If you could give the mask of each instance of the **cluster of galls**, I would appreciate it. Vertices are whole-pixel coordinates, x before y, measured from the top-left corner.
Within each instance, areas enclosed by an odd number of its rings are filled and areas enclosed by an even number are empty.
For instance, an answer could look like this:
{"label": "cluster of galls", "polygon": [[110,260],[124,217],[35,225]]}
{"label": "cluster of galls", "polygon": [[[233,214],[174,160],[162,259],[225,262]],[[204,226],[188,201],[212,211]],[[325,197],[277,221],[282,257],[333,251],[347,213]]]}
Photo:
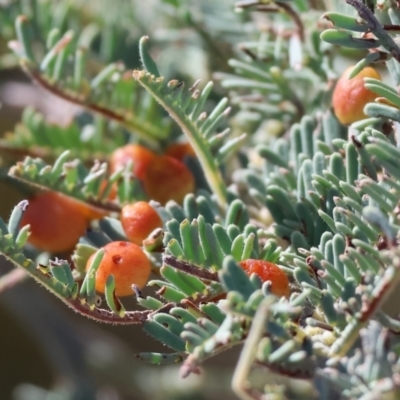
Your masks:
{"label": "cluster of galls", "polygon": [[[24,215],[21,226],[30,225],[30,233],[29,242],[39,249],[53,253],[58,253],[68,251],[72,249],[84,233],[90,221],[101,218],[108,214],[88,205],[54,192],[49,191],[37,195],[29,201],[29,206]],[[195,184],[193,175],[182,161],[186,155],[194,156],[193,148],[187,143],[177,143],[168,147],[165,154],[159,155],[142,146],[130,144],[118,149],[111,155],[110,168],[112,173],[132,162],[133,173],[141,182],[149,198],[164,204],[169,200],[174,200],[181,204],[185,195],[194,191]],[[109,196],[109,200],[115,200],[117,188],[113,187]],[[132,206],[126,206],[121,213],[127,218]],[[126,235],[135,243],[139,242],[129,237],[135,234],[128,230]],[[139,203],[136,208],[144,206]],[[149,225],[154,226],[153,219]]]}
{"label": "cluster of galls", "polygon": [[[121,296],[132,295],[132,284],[142,287],[147,283],[151,270],[151,263],[141,247],[143,240],[147,238],[152,231],[162,226],[162,221],[155,209],[147,202],[142,201],[126,205],[122,209],[120,219],[126,235],[129,241],[112,242],[104,246],[105,253],[96,275],[96,291],[104,293],[105,283],[110,274],[114,275],[116,287],[116,295]],[[40,249],[55,253],[70,251],[75,246],[79,239],[85,232],[88,225],[95,215],[95,211],[85,204],[54,192],[45,192],[32,199],[22,219],[21,226],[30,225],[31,234],[29,238],[29,242]],[[87,269],[91,265],[92,257],[87,261]]]}
{"label": "cluster of galls", "polygon": [[[96,277],[96,291],[104,292],[105,283],[109,274],[114,273],[117,296],[123,296],[132,294],[131,284],[135,284],[140,287],[146,285],[151,269],[151,264],[141,247],[143,242],[154,229],[162,227],[162,220],[156,211],[146,201],[141,201],[126,205],[121,209],[120,220],[129,242],[113,242],[104,247],[105,253]],[[30,225],[30,231],[29,242],[40,250],[56,253],[70,252],[85,233],[91,221],[104,217],[107,213],[84,203],[55,192],[47,191],[37,195],[30,200],[21,222],[21,226]],[[116,150],[111,156],[109,169],[113,172],[131,163],[132,171],[136,178],[140,180],[148,197],[164,205],[169,199],[181,203],[186,194],[193,192],[195,188],[194,176],[182,161],[187,156],[196,156],[189,143],[175,143],[166,148],[165,154],[159,155],[140,145],[129,144]],[[112,187],[109,199],[114,201],[116,197],[116,187]],[[89,258],[88,266],[92,263]]]}
{"label": "cluster of galls", "polygon": [[[96,290],[100,293],[104,293],[106,282],[109,275],[114,275],[116,295],[120,297],[133,295],[132,284],[142,288],[148,281],[151,271],[151,263],[142,248],[143,241],[157,228],[162,228],[163,224],[159,214],[148,202],[140,201],[135,203],[126,205],[122,208],[120,220],[125,233],[129,241],[117,241],[109,243],[103,247],[104,255],[96,273]],[[32,199],[20,225],[30,224],[32,232],[30,242],[39,248],[43,248],[51,252],[59,252],[72,248],[84,233],[89,221],[93,216],[93,211],[86,205],[54,192],[46,192]],[[249,276],[254,273],[264,282],[271,281],[271,292],[277,296],[289,296],[289,282],[285,273],[276,265],[268,261],[248,259],[240,262],[241,267]],[[91,266],[95,253],[88,260],[86,266],[87,270]]]}
{"label": "cluster of galls", "polygon": [[[147,256],[142,249],[142,243],[155,229],[163,227],[162,220],[154,208],[147,202],[141,201],[123,207],[120,219],[125,233],[129,241],[117,241],[109,243],[103,247],[104,255],[96,274],[96,290],[101,293],[104,293],[106,282],[109,275],[113,274],[115,282],[115,292],[118,297],[133,295],[132,284],[142,288],[147,282],[151,272],[151,263]],[[90,268],[95,253],[87,260],[86,269]]]}
{"label": "cluster of galls", "polygon": [[110,166],[112,172],[124,167],[130,162],[132,162],[134,175],[142,182],[145,191],[149,198],[164,204],[171,199],[180,204],[186,195],[194,191],[195,183],[193,175],[183,162],[183,159],[187,156],[195,157],[195,153],[189,143],[176,143],[167,147],[165,154],[159,155],[142,146],[130,144],[116,150],[112,155],[110,161]]}
{"label": "cluster of galls", "polygon": [[[157,211],[147,201],[140,201],[123,206],[119,218],[128,241],[117,241],[109,243],[103,247],[104,255],[96,272],[96,292],[104,293],[108,276],[113,274],[115,282],[115,292],[118,297],[133,295],[132,285],[142,288],[148,281],[151,271],[151,262],[142,248],[143,242],[155,229],[162,228],[163,223]],[[195,184],[193,175],[182,161],[187,156],[196,156],[189,143],[176,143],[166,148],[165,154],[159,155],[140,145],[129,144],[114,151],[110,159],[110,169],[113,173],[131,162],[133,175],[140,180],[148,197],[162,204],[170,200],[181,203],[186,195],[194,191]],[[22,219],[21,226],[30,225],[30,233],[29,242],[39,249],[55,253],[71,251],[85,231],[92,220],[100,219],[107,214],[89,205],[55,192],[48,191],[40,194],[30,200],[29,205]],[[248,275],[257,274],[262,281],[270,281],[272,294],[289,297],[289,282],[285,273],[275,264],[262,260],[249,259],[239,263]],[[114,186],[108,198],[113,201],[116,196],[116,190]],[[86,271],[92,265],[94,254],[87,260]]]}

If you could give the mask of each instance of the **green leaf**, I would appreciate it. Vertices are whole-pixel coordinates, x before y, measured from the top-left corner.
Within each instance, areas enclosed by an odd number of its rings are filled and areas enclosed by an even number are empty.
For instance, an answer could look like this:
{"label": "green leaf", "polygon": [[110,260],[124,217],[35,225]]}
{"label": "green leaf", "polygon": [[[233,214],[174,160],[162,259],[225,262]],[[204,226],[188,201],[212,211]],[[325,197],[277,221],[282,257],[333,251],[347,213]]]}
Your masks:
{"label": "green leaf", "polygon": [[383,104],[372,103],[368,103],[364,108],[364,113],[371,117],[378,117],[391,119],[395,121],[400,122],[400,111],[399,109],[389,105]]}
{"label": "green leaf", "polygon": [[219,273],[220,280],[223,286],[226,291],[235,291],[241,294],[246,301],[250,296],[257,288],[250,281],[248,277],[241,267],[237,264],[233,257],[229,256],[224,259],[223,266]]}
{"label": "green leaf", "polygon": [[89,266],[87,269],[86,275],[82,283],[80,291],[80,295],[87,296],[90,305],[95,305],[95,300],[96,292],[95,294],[96,277],[96,273],[100,266],[100,264],[103,258],[105,253],[103,249],[99,249],[96,253]]}
{"label": "green leaf", "polygon": [[181,272],[171,267],[164,265],[160,271],[163,277],[169,281],[187,296],[192,297],[196,297],[197,295],[205,292],[206,285],[202,281],[195,277]]}
{"label": "green leaf", "polygon": [[[209,134],[209,129],[205,131],[208,127],[213,126],[212,121],[216,121],[226,110],[221,113],[217,106],[218,112],[211,113],[204,123],[196,116],[201,109],[200,107],[206,100],[211,89],[206,86],[201,95],[193,99],[196,106],[190,115],[187,115],[185,111],[185,103],[179,98],[175,98],[173,94],[168,94],[162,77],[155,79],[154,76],[144,71],[134,71],[134,77],[172,117],[186,135],[196,154],[208,183],[217,198],[218,203],[222,209],[226,209],[227,197],[226,186],[214,157],[212,155],[209,146],[206,145],[205,138],[205,133]],[[206,123],[210,120],[210,124]]]}
{"label": "green leaf", "polygon": [[320,34],[321,39],[331,44],[337,45],[350,48],[357,49],[371,49],[379,47],[380,43],[379,40],[371,39],[361,39],[353,37],[351,33],[343,32],[345,31],[340,31],[333,29],[328,29]]}
{"label": "green leaf", "polygon": [[183,339],[161,324],[153,320],[148,320],[150,321],[146,321],[143,327],[144,331],[152,336],[157,340],[166,345],[170,347],[174,350],[180,352],[185,352],[185,343]]}
{"label": "green leaf", "polygon": [[367,32],[369,28],[368,29],[368,25],[355,18],[338,13],[334,12],[328,12],[324,14],[320,17],[329,20],[337,28],[351,31],[360,32]]}
{"label": "green leaf", "polygon": [[[115,291],[115,281],[114,277],[111,273],[107,278],[105,288],[105,296],[107,303],[107,304],[112,311],[117,315],[122,318],[124,317],[125,313],[125,309],[122,304],[116,296]],[[91,269],[89,269],[88,274],[90,270]],[[133,289],[132,292],[133,294]]]}
{"label": "green leaf", "polygon": [[148,51],[147,44],[149,40],[149,36],[144,36],[140,39],[139,44],[139,48],[140,58],[144,67],[144,69],[148,71],[148,72],[156,77],[160,77],[161,76],[158,69],[157,65],[151,57]]}

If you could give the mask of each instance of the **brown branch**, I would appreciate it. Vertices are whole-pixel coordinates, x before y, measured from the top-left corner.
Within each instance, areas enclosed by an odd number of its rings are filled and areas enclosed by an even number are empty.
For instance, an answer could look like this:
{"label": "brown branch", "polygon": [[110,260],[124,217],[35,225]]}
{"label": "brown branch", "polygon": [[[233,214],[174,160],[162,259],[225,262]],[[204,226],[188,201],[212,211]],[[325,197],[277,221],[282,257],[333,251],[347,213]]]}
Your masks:
{"label": "brown branch", "polygon": [[356,9],[360,17],[364,19],[372,33],[380,40],[382,47],[389,51],[395,60],[400,63],[400,49],[399,47],[390,35],[389,35],[373,13],[361,0],[345,0],[347,4],[351,6]]}
{"label": "brown branch", "polygon": [[82,303],[81,299],[62,299],[66,305],[78,313],[90,319],[107,324],[120,325],[125,325],[142,324],[151,319],[154,315],[162,313],[168,313],[177,304],[173,303],[168,303],[156,310],[132,311],[127,311],[123,317],[121,317],[109,310],[96,307],[92,309],[88,304]]}
{"label": "brown branch", "polygon": [[[3,139],[0,139],[0,151],[4,157],[15,159],[15,158],[19,160],[23,157],[28,156],[34,158],[41,158],[47,162],[53,162],[61,153],[60,149],[53,148],[49,146],[40,146],[32,144],[28,144],[29,147],[18,147],[18,145],[13,145],[7,142]],[[93,162],[97,161],[102,162],[107,162],[108,160],[106,154],[99,154],[100,157],[94,157],[94,155],[87,150],[87,154],[83,153],[76,149],[68,149],[71,151],[71,155],[74,156],[79,157],[86,166],[90,166]],[[14,137],[17,134],[12,133]]]}
{"label": "brown branch", "polygon": [[388,31],[400,31],[400,25],[388,24],[384,24],[383,26],[383,30],[384,29]]}
{"label": "brown branch", "polygon": [[33,70],[28,67],[27,63],[21,62],[22,67],[25,73],[36,83],[43,88],[49,92],[62,99],[82,107],[90,111],[101,114],[109,119],[114,120],[122,124],[130,124],[122,115],[115,112],[107,108],[101,106],[95,103],[87,103],[87,98],[76,94],[73,95],[61,90],[44,78],[38,70]]}
{"label": "brown branch", "polygon": [[8,173],[9,176],[19,181],[24,182],[35,188],[48,191],[50,190],[54,190],[70,198],[92,207],[100,212],[114,212],[121,213],[121,207],[117,204],[110,201],[103,202],[98,200],[92,199],[83,199],[73,196],[76,194],[66,192],[62,189],[57,187],[50,188],[41,183],[31,181],[27,179],[23,176],[24,171],[20,172],[19,165],[22,166],[23,162],[19,162],[16,166],[11,167]]}
{"label": "brown branch", "polygon": [[169,311],[173,308],[177,306],[176,303],[170,302],[168,303],[167,303],[158,309],[154,311],[151,311],[148,315],[147,320],[149,320],[155,315],[163,313],[169,313]]}
{"label": "brown branch", "polygon": [[181,260],[179,260],[172,256],[168,255],[163,255],[163,263],[181,271],[187,274],[195,276],[201,279],[210,281],[219,282],[218,274],[216,273]]}
{"label": "brown branch", "polygon": [[[33,261],[25,258],[16,260],[14,256],[2,252],[1,254],[14,265],[17,267],[16,271],[22,271],[28,274],[51,292],[70,308],[76,312],[93,320],[104,323],[118,325],[123,325],[142,324],[151,318],[154,314],[167,313],[177,304],[173,303],[168,303],[156,310],[132,311],[127,311],[122,317],[111,311],[87,304],[85,299],[71,297],[71,289],[62,284],[62,290],[55,287],[54,279],[45,268],[37,267]],[[54,262],[58,263],[61,261],[57,260]]]}
{"label": "brown branch", "polygon": [[134,131],[141,136],[141,138],[156,148],[159,143],[154,139],[153,134],[142,130],[123,115],[112,110],[95,103],[89,102],[88,101],[87,97],[74,93],[70,93],[59,88],[44,78],[40,72],[36,69],[31,68],[28,61],[24,60],[21,60],[20,64],[25,73],[36,83],[43,88],[54,95],[64,100],[77,105],[91,112],[102,115],[108,119],[114,120],[130,130]]}
{"label": "brown branch", "polygon": [[235,4],[235,7],[244,9],[245,8],[256,7],[256,11],[269,12],[277,12],[277,7],[285,11],[295,24],[297,28],[297,31],[302,42],[304,42],[305,38],[305,33],[304,25],[298,13],[287,3],[282,3],[284,2],[277,3],[273,6],[264,4],[259,1],[240,1]]}
{"label": "brown branch", "polygon": [[298,13],[292,8],[290,4],[281,2],[282,3],[276,3],[277,6],[285,11],[295,24],[297,28],[297,31],[299,35],[301,41],[304,42],[305,38],[305,33],[304,25]]}
{"label": "brown branch", "polygon": [[65,304],[72,309],[78,313],[88,318],[99,322],[116,325],[123,325],[142,324],[146,321],[148,317],[153,311],[148,310],[142,311],[134,311],[126,312],[122,318],[111,311],[95,307],[91,309],[88,304],[84,303],[79,299],[62,299]]}

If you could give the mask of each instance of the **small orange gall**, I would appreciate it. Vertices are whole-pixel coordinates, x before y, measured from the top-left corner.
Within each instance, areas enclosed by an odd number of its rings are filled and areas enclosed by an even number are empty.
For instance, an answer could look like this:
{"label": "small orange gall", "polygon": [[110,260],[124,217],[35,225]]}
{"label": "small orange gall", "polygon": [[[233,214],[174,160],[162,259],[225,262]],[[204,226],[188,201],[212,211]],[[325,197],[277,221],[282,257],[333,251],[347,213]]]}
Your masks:
{"label": "small orange gall", "polygon": [[143,201],[140,201],[133,204],[126,205],[122,208],[120,220],[125,233],[129,240],[134,243],[141,246],[144,239],[146,239],[152,231],[162,226],[162,220],[154,208],[147,202]]}
{"label": "small orange gall", "polygon": [[83,211],[84,204],[57,193],[49,191],[40,194],[29,201],[29,205],[23,216],[21,223],[21,227],[29,224],[31,233],[29,237],[28,242],[41,250],[54,253],[67,251],[72,249],[76,244],[81,236],[85,233],[88,221],[87,217]]}
{"label": "small orange gall", "polygon": [[110,161],[110,168],[112,172],[116,171],[116,170],[126,166],[132,160],[133,168],[133,172],[138,179],[143,180],[145,172],[147,168],[153,161],[157,156],[154,152],[140,145],[129,144],[125,146],[115,150],[111,156]]}
{"label": "small orange gall", "polygon": [[189,142],[185,142],[183,143],[174,143],[168,146],[165,151],[165,155],[172,157],[180,161],[184,160],[185,156],[195,157],[196,155],[192,147]]}
{"label": "small orange gall", "polygon": [[242,261],[239,263],[248,276],[254,273],[259,276],[262,282],[271,281],[271,292],[275,295],[279,297],[289,297],[290,293],[289,281],[287,275],[275,264],[264,260],[248,259]]}
{"label": "small orange gall", "polygon": [[159,156],[149,165],[143,180],[145,190],[150,199],[152,199],[164,204],[170,200],[173,200],[180,204],[186,195],[194,191],[195,187],[194,177],[185,164],[169,156]]}
{"label": "small orange gall", "polygon": [[363,119],[367,117],[363,111],[366,104],[375,100],[378,96],[377,94],[365,88],[364,81],[363,79],[367,77],[381,80],[379,73],[374,69],[370,67],[367,67],[360,71],[354,78],[350,79],[348,77],[354,66],[351,66],[346,69],[341,77],[338,81],[333,93],[332,104],[336,116],[341,123],[345,125],[349,125],[355,122]]}
{"label": "small orange gall", "polygon": [[[120,297],[132,295],[133,293],[132,285],[134,284],[141,288],[147,284],[151,270],[151,264],[146,255],[140,247],[133,243],[122,241],[118,241],[109,243],[103,247],[104,251],[104,255],[96,274],[95,287],[97,292],[101,293],[105,293],[105,287],[108,276],[112,274],[115,280],[115,294]],[[88,270],[94,257],[95,253],[88,259],[86,266],[86,270]]]}

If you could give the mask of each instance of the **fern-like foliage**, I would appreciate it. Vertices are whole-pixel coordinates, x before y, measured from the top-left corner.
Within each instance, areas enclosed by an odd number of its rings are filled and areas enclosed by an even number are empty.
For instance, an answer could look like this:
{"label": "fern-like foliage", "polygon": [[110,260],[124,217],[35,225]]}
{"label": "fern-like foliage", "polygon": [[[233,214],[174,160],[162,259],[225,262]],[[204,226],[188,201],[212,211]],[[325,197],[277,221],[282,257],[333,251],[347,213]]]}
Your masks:
{"label": "fern-like foliage", "polygon": [[51,93],[80,106],[93,113],[104,116],[107,120],[116,122],[152,145],[156,147],[156,141],[168,137],[169,129],[158,109],[153,107],[151,98],[144,99],[130,73],[122,63],[112,63],[103,67],[93,76],[89,79],[86,64],[85,51],[72,31],[68,31],[62,35],[59,31],[53,30],[48,33],[47,42],[47,52],[42,58],[40,63],[36,61],[29,35],[29,20],[23,16],[17,17],[16,28],[18,35],[18,42],[14,43],[13,48],[20,59],[20,63],[24,71],[38,84]]}
{"label": "fern-like foliage", "polygon": [[[196,88],[198,82],[186,93],[182,93],[184,85],[176,80],[165,84],[159,74],[158,68],[150,56],[146,48],[148,37],[143,37],[140,42],[141,58],[147,71],[134,71],[134,77],[162,106],[176,122],[182,130],[193,147],[211,189],[215,194],[221,207],[225,207],[227,200],[227,190],[219,169],[221,162],[233,151],[239,147],[245,138],[244,135],[236,139],[232,139],[222,147],[221,146],[229,131],[225,131],[219,135],[215,135],[217,129],[227,116],[230,110],[227,106],[227,99],[222,99],[209,115],[202,110],[212,88],[211,82],[201,91]],[[216,145],[220,145],[215,158],[210,150]]]}
{"label": "fern-like foliage", "polygon": [[[107,178],[107,163],[96,162],[89,171],[79,159],[71,160],[69,151],[65,151],[55,162],[53,165],[49,165],[39,158],[32,158],[28,157],[23,161],[11,168],[9,175],[20,180],[42,189],[52,190],[52,189],[81,201],[92,203],[93,206],[107,209],[110,211],[119,211],[119,206],[110,202],[107,198],[112,186],[121,176],[123,171],[118,171],[109,178]],[[134,187],[131,180],[125,180],[126,184],[120,189],[121,196],[127,195],[122,201],[131,200],[134,195]]]}
{"label": "fern-like foliage", "polygon": [[[301,19],[296,13],[304,11],[308,6],[303,2],[292,3],[272,2],[268,6],[257,2],[238,2],[237,6],[242,12],[257,11],[266,15],[278,12],[277,16],[271,20],[270,29],[240,44],[241,53],[239,58],[233,58],[227,61],[234,73],[216,73],[215,75],[223,87],[229,90],[233,104],[237,104],[242,109],[237,117],[244,126],[249,126],[253,129],[270,130],[280,135],[295,122],[299,121],[304,115],[312,114],[319,110],[326,108],[330,98],[330,91],[329,78],[334,76],[332,65],[332,54],[329,46],[320,39],[317,27],[312,19],[313,12]],[[264,123],[268,120],[276,123]]]}
{"label": "fern-like foliage", "polygon": [[23,113],[21,122],[17,124],[13,132],[7,133],[4,138],[0,139],[0,150],[3,157],[9,159],[14,162],[20,159],[24,155],[28,155],[32,157],[40,157],[49,161],[53,161],[64,152],[66,148],[71,152],[71,155],[78,157],[82,160],[93,163],[95,159],[102,160],[107,160],[110,149],[114,149],[125,144],[125,136],[123,131],[117,127],[106,127],[104,121],[103,117],[97,117],[91,120],[82,116],[83,123],[79,120],[79,116],[64,126],[59,125],[53,122],[48,122],[42,114],[27,106]]}

